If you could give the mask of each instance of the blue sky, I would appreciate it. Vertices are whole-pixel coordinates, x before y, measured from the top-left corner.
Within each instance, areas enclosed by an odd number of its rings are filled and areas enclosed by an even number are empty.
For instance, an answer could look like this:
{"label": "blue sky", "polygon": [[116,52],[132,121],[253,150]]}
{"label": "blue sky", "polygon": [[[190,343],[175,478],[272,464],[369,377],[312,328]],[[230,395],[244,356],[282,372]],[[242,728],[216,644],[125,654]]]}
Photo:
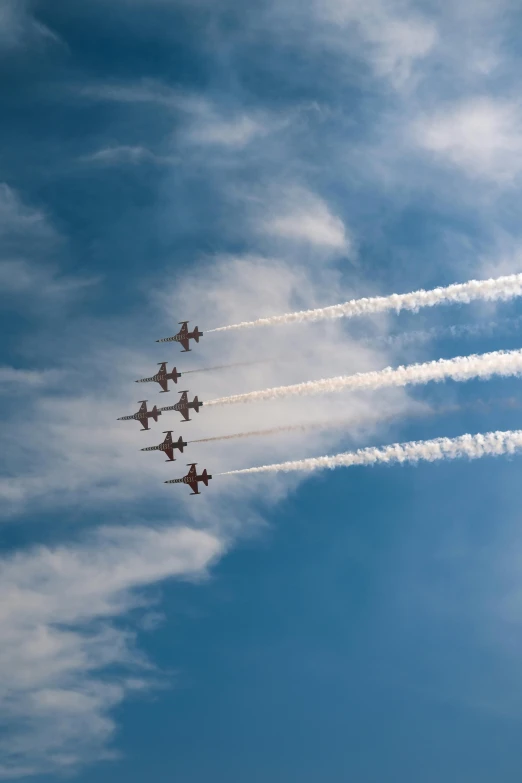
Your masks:
{"label": "blue sky", "polygon": [[[518,380],[508,379],[291,399],[204,409],[187,425],[167,412],[148,434],[116,417],[134,412],[143,388],[151,403],[172,404],[177,397],[133,385],[164,360],[182,370],[263,359],[264,363],[190,376],[186,386],[203,400],[276,385],[519,346],[520,301],[205,335],[190,357],[154,340],[174,333],[185,317],[203,329],[299,309],[522,271],[521,237],[522,114],[519,95],[519,7],[510,0],[439,3],[402,0],[265,0],[248,5],[234,0],[123,0],[57,3],[4,0],[0,13],[0,325],[0,391],[4,413],[1,437],[0,779],[47,781],[74,774],[79,782],[176,778],[181,781],[409,781],[519,781],[521,557],[519,459],[341,469],[323,474],[216,477],[227,470],[401,441],[522,427]],[[159,443],[165,425],[188,440],[319,420],[325,427],[261,437],[191,445],[173,466],[140,448]],[[189,458],[216,476],[201,498],[162,482],[181,474]]]}

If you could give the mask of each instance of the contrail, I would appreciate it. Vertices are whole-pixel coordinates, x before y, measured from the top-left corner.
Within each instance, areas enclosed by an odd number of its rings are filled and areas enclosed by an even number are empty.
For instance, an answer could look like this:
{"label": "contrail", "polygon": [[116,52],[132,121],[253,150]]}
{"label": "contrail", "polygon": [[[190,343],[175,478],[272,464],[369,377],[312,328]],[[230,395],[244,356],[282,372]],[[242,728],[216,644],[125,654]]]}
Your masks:
{"label": "contrail", "polygon": [[488,379],[494,375],[503,376],[518,376],[522,374],[522,349],[510,351],[499,351],[478,355],[466,356],[392,368],[388,367],[382,370],[324,379],[229,396],[208,401],[206,406],[253,402],[276,399],[299,395],[313,395],[344,390],[375,390],[381,388],[424,384],[431,381],[440,382],[449,379],[462,382],[473,378]]}
{"label": "contrail", "polygon": [[206,331],[215,332],[282,324],[310,322],[345,317],[349,318],[369,314],[407,310],[415,312],[424,307],[432,307],[440,304],[467,303],[474,301],[506,301],[522,295],[522,273],[485,280],[472,280],[464,283],[441,287],[426,291],[422,289],[411,293],[356,299],[344,303],[323,308],[301,311],[223,326]]}
{"label": "contrail", "polygon": [[[284,425],[276,427],[210,437],[189,441],[189,443],[204,443],[227,440],[241,439],[250,437],[267,436],[287,432],[307,432],[311,430],[318,429],[327,430],[354,425],[353,419],[344,419],[316,421],[314,422],[305,422],[293,425]],[[457,405],[452,406],[446,406],[437,410],[426,407],[422,407],[418,412],[409,413],[409,416],[414,415],[432,415],[451,412],[462,409]],[[393,419],[397,417],[397,412],[393,412],[388,415],[378,418],[381,422],[387,419]]]}
{"label": "contrail", "polygon": [[267,359],[263,360],[258,360],[252,361],[238,362],[209,367],[190,370],[185,370],[182,374],[200,373],[232,368],[244,366],[248,366],[272,362],[272,359]]}
{"label": "contrail", "polygon": [[420,461],[432,462],[440,460],[463,458],[477,459],[487,456],[497,456],[518,453],[522,448],[522,429],[513,431],[499,431],[473,435],[467,434],[454,438],[439,438],[431,440],[399,443],[380,448],[371,447],[343,453],[337,455],[312,458],[226,472],[218,475],[224,476],[241,474],[291,472],[297,471],[305,472],[342,467],[373,465],[379,463],[393,464],[398,463],[416,463]]}
{"label": "contrail", "polygon": [[[277,427],[215,436],[193,440],[188,443],[204,443],[253,437],[266,436],[287,432],[305,432],[318,429],[323,430],[336,429],[355,425],[353,420],[345,418],[310,422],[304,422],[293,425],[284,425]],[[507,398],[477,399],[471,401],[435,407],[422,406],[418,410],[410,411],[406,414],[407,418],[422,416],[435,416],[451,414],[467,410],[478,412],[489,412],[494,405],[512,410],[521,408],[522,401],[514,397]],[[397,418],[397,412],[393,410],[390,414],[379,418],[380,422]]]}

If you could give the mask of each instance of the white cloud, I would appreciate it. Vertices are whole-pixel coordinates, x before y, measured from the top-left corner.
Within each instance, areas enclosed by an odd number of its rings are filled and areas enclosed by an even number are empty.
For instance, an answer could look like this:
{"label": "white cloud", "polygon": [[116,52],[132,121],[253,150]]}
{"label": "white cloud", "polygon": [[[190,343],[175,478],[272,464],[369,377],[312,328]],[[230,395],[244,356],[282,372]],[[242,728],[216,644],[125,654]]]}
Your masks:
{"label": "white cloud", "polygon": [[377,0],[316,0],[315,10],[318,17],[343,29],[354,26],[363,40],[366,49],[365,57],[370,60],[377,75],[388,78],[397,86],[404,84],[410,77],[415,63],[430,53],[437,40],[437,29],[433,22],[413,12],[409,3],[385,2]]}
{"label": "white cloud", "polygon": [[36,387],[43,387],[55,383],[61,376],[60,372],[53,370],[40,371],[19,369],[7,366],[0,366],[0,393],[15,390],[19,393],[21,389],[25,388],[32,389]]}
{"label": "white cloud", "polygon": [[0,260],[0,298],[9,297],[11,303],[18,301],[18,297],[26,297],[29,293],[35,297],[31,307],[37,311],[46,299],[68,298],[89,287],[96,285],[100,282],[100,277],[83,278],[79,276],[71,277],[62,275],[43,263],[32,263],[21,260]]}
{"label": "white cloud", "polygon": [[220,145],[225,147],[240,148],[245,146],[256,137],[267,133],[270,129],[267,124],[247,115],[241,115],[231,119],[219,117],[210,112],[204,112],[199,117],[187,131],[187,139],[191,142],[197,144]]}
{"label": "white cloud", "polygon": [[33,16],[28,0],[3,0],[0,9],[0,51],[12,51],[24,47],[34,46],[44,41],[61,42],[56,33]]}
{"label": "white cloud", "polygon": [[43,212],[37,209],[26,206],[15,191],[3,181],[0,185],[0,235],[3,239],[13,235],[24,236],[28,233],[39,238],[56,239],[56,234],[48,222]]}
{"label": "white cloud", "polygon": [[269,215],[259,221],[259,229],[269,235],[295,242],[313,245],[342,253],[349,253],[352,245],[346,228],[341,218],[333,215],[325,201],[311,192],[301,188],[287,189],[286,195],[274,198],[268,208]]}
{"label": "white cloud", "polygon": [[504,184],[518,177],[522,169],[522,116],[519,103],[489,98],[465,99],[458,104],[440,110],[419,120],[414,127],[414,137],[417,144],[442,160],[461,168],[469,176],[483,178]]}
{"label": "white cloud", "polygon": [[[0,669],[2,673],[0,692],[3,719],[8,722],[9,729],[0,742],[1,757],[0,778],[15,778],[30,774],[75,769],[83,762],[110,756],[105,748],[114,735],[115,725],[108,713],[129,693],[146,687],[150,665],[135,651],[133,631],[122,629],[121,618],[133,608],[147,606],[148,600],[138,589],[166,578],[200,579],[208,565],[223,551],[223,543],[212,533],[181,527],[146,527],[101,528],[86,541],[54,547],[40,547],[21,553],[4,556],[0,562],[0,589],[2,596],[0,611]],[[120,619],[117,627],[110,622],[117,615]]]}
{"label": "white cloud", "polygon": [[119,145],[110,147],[103,148],[83,158],[84,162],[97,162],[107,164],[115,164],[123,162],[127,162],[133,164],[138,164],[144,161],[156,161],[157,157],[148,149],[142,146]]}
{"label": "white cloud", "polygon": [[160,81],[148,79],[143,79],[133,82],[103,82],[79,85],[73,85],[73,95],[94,100],[133,104],[151,104],[170,109],[174,109],[189,112],[196,112],[206,105],[205,99],[176,89]]}
{"label": "white cloud", "polygon": [[[181,126],[175,141],[193,145],[206,145],[231,149],[240,149],[246,146],[254,139],[271,133],[285,127],[288,121],[287,117],[274,116],[266,112],[257,112],[250,114],[230,108],[220,110],[214,103],[201,95],[186,92],[161,82],[146,79],[138,82],[105,84],[87,84],[75,89],[75,94],[91,99],[131,104],[151,104],[182,116]],[[125,155],[144,156],[143,147],[130,147],[122,145],[115,148],[101,151],[94,156],[106,158]]]}
{"label": "white cloud", "polygon": [[70,297],[100,281],[99,277],[66,276],[60,272],[50,260],[63,247],[64,242],[42,210],[26,205],[17,192],[5,183],[0,183],[0,298],[3,302],[18,305],[21,299],[31,295],[31,311],[40,309],[46,300],[55,300]]}

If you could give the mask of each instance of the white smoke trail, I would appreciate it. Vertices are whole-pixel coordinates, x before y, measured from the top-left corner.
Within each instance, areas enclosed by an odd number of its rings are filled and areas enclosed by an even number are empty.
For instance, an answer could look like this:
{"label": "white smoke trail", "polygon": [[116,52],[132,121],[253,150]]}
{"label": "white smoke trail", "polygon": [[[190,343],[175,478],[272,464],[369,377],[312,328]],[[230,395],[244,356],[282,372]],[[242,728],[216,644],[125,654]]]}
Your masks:
{"label": "white smoke trail", "polygon": [[441,287],[426,291],[422,289],[411,293],[356,299],[344,303],[323,308],[302,311],[248,321],[207,330],[209,332],[215,332],[282,324],[309,322],[346,317],[349,318],[362,315],[405,310],[416,312],[423,307],[432,307],[440,304],[467,303],[474,301],[506,301],[522,295],[522,274],[514,274],[493,279],[483,280],[472,280],[465,283]]}
{"label": "white smoke trail", "polygon": [[209,367],[201,368],[190,370],[185,370],[182,375],[215,371],[225,369],[268,363],[272,362],[272,359],[265,359],[263,360],[248,361],[242,362],[238,362],[227,364],[220,365]]}
{"label": "white smoke trail", "polygon": [[522,448],[522,430],[504,432],[500,431],[474,435],[467,434],[454,438],[440,438],[424,441],[414,441],[401,444],[397,443],[381,448],[371,447],[343,453],[337,455],[312,458],[226,472],[218,475],[230,475],[260,473],[292,472],[296,471],[305,472],[341,467],[364,466],[380,463],[392,464],[397,463],[416,463],[420,461],[434,462],[440,460],[450,460],[466,457],[470,459],[477,459],[487,456],[496,456],[518,453]]}
{"label": "white smoke trail", "polygon": [[447,360],[443,359],[426,363],[401,366],[396,369],[389,367],[382,370],[324,379],[240,394],[211,400],[205,403],[206,406],[254,402],[288,397],[298,395],[314,395],[327,392],[337,392],[343,390],[375,390],[381,388],[424,384],[431,381],[440,382],[449,379],[462,382],[473,378],[488,379],[494,375],[505,376],[518,376],[522,374],[522,349],[511,351],[499,351],[478,355],[459,357]]}
{"label": "white smoke trail", "polygon": [[[353,419],[344,418],[319,421],[309,421],[293,425],[286,425],[270,428],[208,437],[189,441],[189,443],[204,443],[227,440],[233,440],[254,437],[267,436],[290,432],[300,432],[305,433],[311,430],[329,430],[349,427],[354,425]],[[520,410],[522,401],[514,397],[504,398],[476,399],[466,402],[435,407],[424,405],[407,413],[408,418],[420,416],[425,417],[447,415],[468,410],[479,413],[490,412],[493,407],[512,410]],[[393,420],[397,418],[397,412],[393,411],[386,415],[379,416],[379,421]]]}

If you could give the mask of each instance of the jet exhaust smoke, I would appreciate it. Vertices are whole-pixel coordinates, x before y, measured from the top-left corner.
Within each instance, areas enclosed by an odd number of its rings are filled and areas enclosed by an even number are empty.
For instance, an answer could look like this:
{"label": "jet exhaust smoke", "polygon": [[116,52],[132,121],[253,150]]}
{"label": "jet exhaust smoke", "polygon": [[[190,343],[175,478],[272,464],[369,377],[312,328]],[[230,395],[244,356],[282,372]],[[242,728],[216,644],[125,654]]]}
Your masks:
{"label": "jet exhaust smoke", "polygon": [[312,458],[226,472],[218,475],[222,476],[244,474],[290,472],[311,472],[324,469],[333,469],[339,467],[365,466],[377,464],[414,463],[421,461],[432,462],[442,460],[451,460],[460,458],[477,459],[488,456],[514,455],[522,450],[522,429],[513,431],[499,431],[473,435],[467,434],[452,439],[446,438],[393,444],[382,448],[371,447],[343,453],[337,455]]}
{"label": "jet exhaust smoke", "polygon": [[463,283],[427,290],[420,290],[409,293],[356,299],[341,304],[258,319],[216,328],[207,331],[214,332],[283,324],[311,322],[328,319],[347,318],[371,314],[406,310],[416,312],[421,308],[454,303],[466,304],[475,301],[507,301],[522,295],[522,274],[514,274],[486,280],[473,280]]}
{"label": "jet exhaust smoke", "polygon": [[204,443],[218,441],[239,439],[258,436],[267,436],[284,432],[297,431],[305,432],[311,429],[325,429],[339,426],[343,423],[338,421],[336,422],[320,422],[281,426],[262,430],[257,430],[205,438],[189,441],[189,443]]}
{"label": "jet exhaust smoke", "polygon": [[[293,425],[284,425],[276,427],[210,437],[189,441],[189,443],[204,443],[253,437],[266,436],[287,432],[307,432],[311,430],[327,430],[353,426],[354,420],[345,418],[310,422],[304,422]],[[490,412],[493,407],[499,407],[512,410],[520,410],[522,402],[514,397],[494,399],[477,399],[467,402],[451,404],[438,407],[430,407],[422,405],[419,409],[407,412],[407,418],[417,417],[447,415],[459,412],[465,409],[480,413]],[[393,411],[387,415],[379,417],[379,421],[393,420],[397,418],[397,412]]]}
{"label": "jet exhaust smoke", "polygon": [[225,369],[246,366],[268,363],[272,361],[270,358],[265,360],[260,360],[243,362],[239,362],[215,366],[184,371],[183,374],[208,372]]}
{"label": "jet exhaust smoke", "polygon": [[498,351],[484,354],[436,360],[431,362],[401,366],[396,369],[389,367],[382,370],[317,380],[230,396],[208,401],[207,405],[224,405],[276,399],[299,395],[310,395],[347,390],[375,390],[381,388],[424,384],[431,381],[440,382],[449,379],[461,382],[476,378],[487,379],[495,375],[506,377],[511,376],[520,376],[522,372],[522,349],[511,351]]}

